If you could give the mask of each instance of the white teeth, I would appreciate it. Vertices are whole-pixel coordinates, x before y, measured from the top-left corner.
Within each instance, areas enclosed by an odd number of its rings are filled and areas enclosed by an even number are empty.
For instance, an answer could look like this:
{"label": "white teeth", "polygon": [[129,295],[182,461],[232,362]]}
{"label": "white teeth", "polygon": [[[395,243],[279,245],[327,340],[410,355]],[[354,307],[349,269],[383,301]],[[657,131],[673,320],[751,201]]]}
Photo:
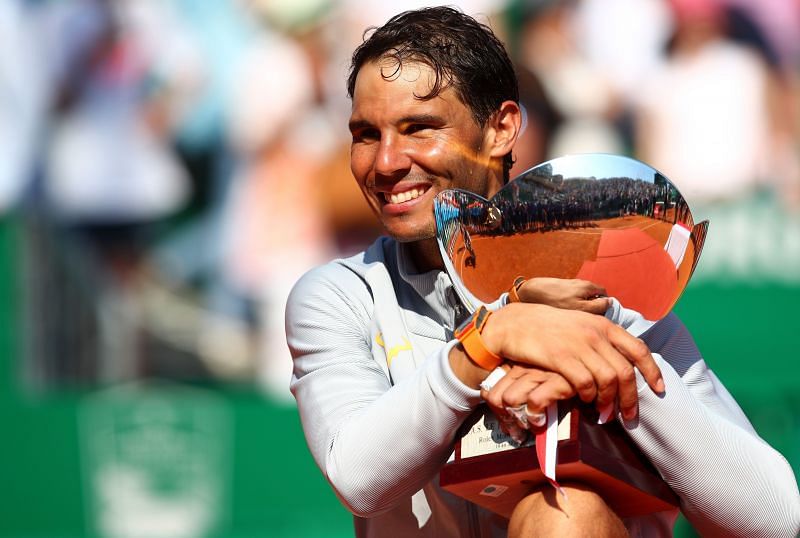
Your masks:
{"label": "white teeth", "polygon": [[420,189],[414,188],[407,191],[399,193],[384,193],[385,200],[390,203],[395,204],[402,203],[416,198],[422,195],[425,191],[425,189]]}

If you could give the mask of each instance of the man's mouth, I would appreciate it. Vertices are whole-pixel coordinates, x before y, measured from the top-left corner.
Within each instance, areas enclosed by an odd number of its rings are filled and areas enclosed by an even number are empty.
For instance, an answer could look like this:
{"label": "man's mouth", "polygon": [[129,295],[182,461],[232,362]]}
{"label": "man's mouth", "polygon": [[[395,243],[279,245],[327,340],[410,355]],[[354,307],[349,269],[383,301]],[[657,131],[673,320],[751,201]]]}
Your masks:
{"label": "man's mouth", "polygon": [[391,204],[400,204],[417,198],[423,195],[428,189],[428,187],[417,187],[402,192],[394,193],[383,193],[385,201]]}

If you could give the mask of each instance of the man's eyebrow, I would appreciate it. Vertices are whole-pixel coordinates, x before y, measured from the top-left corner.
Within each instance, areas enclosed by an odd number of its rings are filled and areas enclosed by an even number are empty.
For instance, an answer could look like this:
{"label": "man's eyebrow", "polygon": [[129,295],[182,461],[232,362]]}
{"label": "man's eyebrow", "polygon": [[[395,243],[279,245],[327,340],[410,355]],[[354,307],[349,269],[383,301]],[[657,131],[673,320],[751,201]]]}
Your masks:
{"label": "man's eyebrow", "polygon": [[365,120],[351,120],[348,125],[350,132],[354,132],[358,130],[372,127],[371,123]]}
{"label": "man's eyebrow", "polygon": [[[396,122],[400,125],[419,124],[442,125],[446,123],[445,119],[440,116],[432,114],[413,114],[411,115],[403,116]],[[362,129],[372,128],[373,124],[366,120],[360,119],[350,120],[348,126],[351,133]]]}
{"label": "man's eyebrow", "polygon": [[400,124],[412,124],[416,123],[429,124],[439,125],[445,123],[445,119],[440,116],[435,115],[431,114],[416,114],[402,117],[399,121]]}

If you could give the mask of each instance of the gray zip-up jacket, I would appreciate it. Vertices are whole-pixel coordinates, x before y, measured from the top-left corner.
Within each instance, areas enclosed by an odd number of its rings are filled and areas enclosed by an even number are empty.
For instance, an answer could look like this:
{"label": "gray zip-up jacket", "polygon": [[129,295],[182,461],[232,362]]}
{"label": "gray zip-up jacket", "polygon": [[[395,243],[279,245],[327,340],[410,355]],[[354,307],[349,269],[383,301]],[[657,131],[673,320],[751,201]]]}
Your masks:
{"label": "gray zip-up jacket", "polygon": [[[313,457],[343,504],[354,514],[357,537],[448,537],[505,536],[506,521],[438,488],[438,472],[453,451],[455,431],[481,401],[478,392],[462,384],[449,368],[448,353],[455,342],[452,338],[457,302],[448,274],[440,270],[417,275],[402,245],[384,236],[363,253],[313,269],[296,284],[289,299],[286,316],[287,340],[295,363],[291,389],[296,398],[306,438]],[[701,534],[716,536],[757,536],[794,537],[800,530],[800,497],[794,475],[786,460],[759,437],[737,404],[706,365],[684,325],[672,314],[654,325],[615,301],[606,316],[646,341],[661,369],[667,389],[663,397],[653,393],[638,373],[640,419],[622,426],[681,499],[681,510]],[[624,521],[633,536],[670,536],[678,510]]]}

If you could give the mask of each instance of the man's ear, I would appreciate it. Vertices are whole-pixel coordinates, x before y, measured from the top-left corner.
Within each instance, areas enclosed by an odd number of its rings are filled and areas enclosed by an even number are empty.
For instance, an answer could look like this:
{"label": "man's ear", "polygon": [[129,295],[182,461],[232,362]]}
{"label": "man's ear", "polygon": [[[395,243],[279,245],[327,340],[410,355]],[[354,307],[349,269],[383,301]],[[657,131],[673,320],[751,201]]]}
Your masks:
{"label": "man's ear", "polygon": [[519,105],[513,101],[508,100],[503,102],[498,109],[489,120],[491,126],[489,144],[491,157],[502,157],[511,152],[520,133],[522,120],[522,114]]}

